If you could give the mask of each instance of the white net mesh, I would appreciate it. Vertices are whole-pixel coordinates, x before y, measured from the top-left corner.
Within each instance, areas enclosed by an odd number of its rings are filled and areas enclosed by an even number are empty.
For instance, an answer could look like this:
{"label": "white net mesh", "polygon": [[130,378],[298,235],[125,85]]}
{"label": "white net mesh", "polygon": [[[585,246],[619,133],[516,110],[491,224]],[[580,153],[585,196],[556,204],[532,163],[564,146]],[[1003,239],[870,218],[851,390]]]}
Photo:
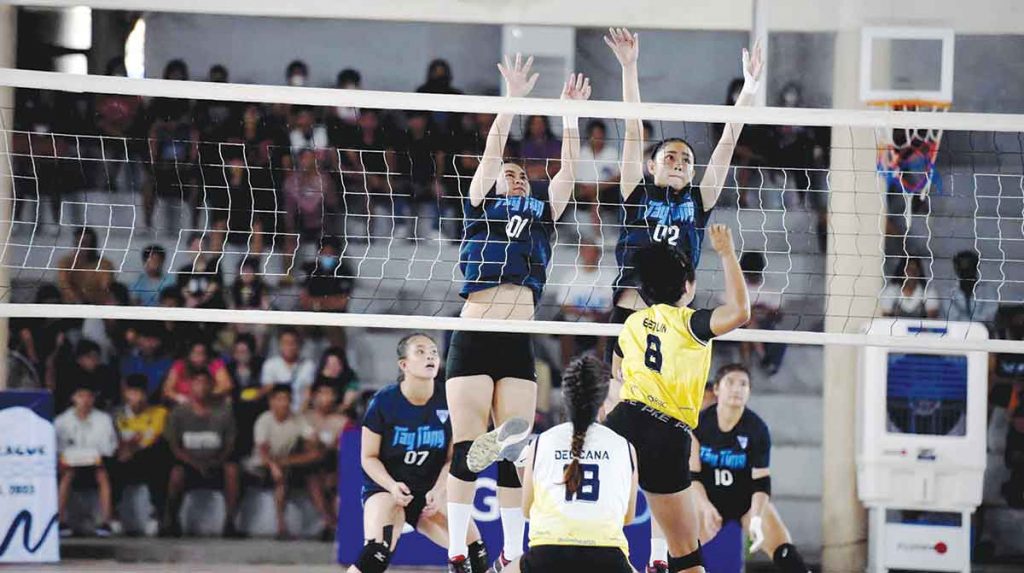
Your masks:
{"label": "white net mesh", "polygon": [[[465,220],[463,205],[493,114],[469,112],[499,100],[473,99],[462,113],[392,109],[344,109],[366,94],[269,88],[281,101],[339,99],[333,107],[227,102],[165,98],[144,101],[133,95],[69,94],[57,91],[19,90],[17,109],[4,110],[0,151],[10,210],[0,242],[10,283],[4,302],[82,302],[106,305],[169,305],[207,309],[344,311],[354,314],[392,314],[410,318],[457,316],[463,302],[459,248]],[[751,290],[758,329],[782,332],[823,332],[830,285],[843,276],[877,281],[871,309],[850,304],[841,319],[849,332],[865,320],[887,315],[988,322],[1024,302],[1024,146],[1019,132],[946,130],[934,165],[896,156],[890,168],[859,157],[874,155],[884,136],[843,138],[856,143],[832,143],[833,129],[865,133],[878,126],[878,115],[839,112],[816,127],[786,125],[790,110],[768,110],[763,117],[773,124],[746,127],[728,179],[710,220],[732,226]],[[610,310],[623,206],[616,181],[623,130],[620,119],[582,120],[583,154],[578,163],[575,194],[563,216],[550,227],[551,254],[544,293],[536,307],[535,319],[599,323]],[[545,116],[521,116],[505,159],[522,163],[539,197],[558,169],[559,141]],[[697,182],[722,130],[714,123],[657,120],[646,123],[648,145],[667,137],[684,137],[697,157]],[[827,270],[827,241],[855,241],[873,233],[877,229],[877,251],[859,253],[883,266]],[[706,245],[698,273],[698,306],[714,305],[722,287],[717,258]],[[835,193],[874,194],[878,213],[847,213],[829,206]],[[830,216],[875,217],[852,235],[830,229]],[[86,111],[78,121],[66,120],[58,110],[84,102]],[[162,252],[164,275],[146,270],[148,256]],[[132,88],[162,95],[165,85],[135,82]],[[850,167],[835,168],[836,156],[848,157]],[[407,95],[407,107],[421,107],[418,96]],[[883,126],[882,133],[905,131],[900,125]],[[928,118],[913,116],[915,133]],[[854,188],[835,183],[852,177]],[[607,104],[585,104],[596,113]],[[691,112],[679,105],[676,116]]]}

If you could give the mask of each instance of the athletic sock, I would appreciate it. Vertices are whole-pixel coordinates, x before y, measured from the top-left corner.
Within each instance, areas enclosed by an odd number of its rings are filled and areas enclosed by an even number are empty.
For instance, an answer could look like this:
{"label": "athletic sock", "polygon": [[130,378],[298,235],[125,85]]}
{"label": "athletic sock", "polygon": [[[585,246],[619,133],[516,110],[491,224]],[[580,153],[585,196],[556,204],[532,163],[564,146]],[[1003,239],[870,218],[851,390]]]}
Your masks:
{"label": "athletic sock", "polygon": [[470,504],[465,504],[448,502],[449,543],[448,554],[449,559],[458,556],[468,556],[468,546],[466,540],[467,533],[471,518],[473,506]]}
{"label": "athletic sock", "polygon": [[521,508],[500,508],[501,519],[501,523],[503,534],[503,554],[505,558],[510,561],[522,555],[525,529],[525,520]]}
{"label": "athletic sock", "polygon": [[668,559],[668,555],[667,542],[665,538],[651,536],[651,547],[649,564],[653,566],[656,561],[667,563]]}
{"label": "athletic sock", "polygon": [[773,561],[777,568],[783,573],[808,573],[808,569],[801,555],[797,549],[793,544],[787,543],[776,548],[773,557]]}

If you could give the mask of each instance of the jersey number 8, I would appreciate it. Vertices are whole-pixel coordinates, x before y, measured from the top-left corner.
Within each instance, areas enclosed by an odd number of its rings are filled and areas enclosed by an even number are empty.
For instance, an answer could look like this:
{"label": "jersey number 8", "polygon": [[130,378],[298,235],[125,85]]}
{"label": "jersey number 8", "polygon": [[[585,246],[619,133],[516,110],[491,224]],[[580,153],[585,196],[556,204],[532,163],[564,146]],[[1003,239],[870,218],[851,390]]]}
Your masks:
{"label": "jersey number 8", "polygon": [[405,453],[404,462],[405,464],[410,465],[422,466],[429,455],[429,452],[425,451],[409,451]]}
{"label": "jersey number 8", "polygon": [[646,344],[646,351],[644,356],[645,360],[645,365],[650,369],[660,373],[662,368],[663,358],[661,348],[661,342],[659,337],[653,334],[648,334]]}
{"label": "jersey number 8", "polygon": [[[565,495],[565,502],[575,501],[596,502],[598,501],[600,491],[599,476],[599,466],[596,464],[582,464],[580,465],[583,476],[579,487],[575,493],[571,493],[567,487]],[[566,465],[563,468],[563,473],[570,466]]]}

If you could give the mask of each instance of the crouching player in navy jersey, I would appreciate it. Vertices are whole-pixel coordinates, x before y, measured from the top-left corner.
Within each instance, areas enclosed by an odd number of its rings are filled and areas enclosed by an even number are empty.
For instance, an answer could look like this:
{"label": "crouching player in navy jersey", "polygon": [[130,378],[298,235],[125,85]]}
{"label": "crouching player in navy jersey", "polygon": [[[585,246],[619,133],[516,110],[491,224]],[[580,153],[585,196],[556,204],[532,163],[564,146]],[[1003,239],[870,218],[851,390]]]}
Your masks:
{"label": "crouching player in navy jersey", "polygon": [[[446,476],[451,457],[451,427],[443,384],[435,382],[440,363],[437,345],[428,335],[417,333],[405,337],[398,343],[398,364],[402,375],[399,383],[381,389],[371,401],[363,422],[361,460],[364,477],[363,490],[365,546],[357,562],[349,568],[349,573],[379,573],[386,570],[405,522],[442,547],[448,546],[448,526],[445,508]],[[487,553],[475,526],[470,526],[466,537],[472,573],[483,573],[488,567]]]}
{"label": "crouching player in navy jersey", "polygon": [[585,356],[573,362],[564,372],[562,387],[570,422],[551,428],[536,439],[525,457],[530,461],[525,468],[523,510],[530,518],[529,550],[521,557],[504,566],[503,573],[523,572],[530,573],[585,571],[589,573],[632,573],[623,527],[634,519],[638,484],[635,451],[626,439],[595,421],[609,390],[609,375],[601,362],[594,357]]}
{"label": "crouching player in navy jersey", "polygon": [[721,367],[715,377],[714,392],[718,402],[702,411],[694,436],[690,461],[691,471],[696,478],[694,490],[700,523],[700,538],[703,543],[713,539],[726,521],[738,520],[751,538],[750,554],[760,550],[769,555],[782,573],[806,573],[808,569],[770,499],[771,492],[770,459],[771,439],[768,427],[760,417],[747,407],[751,392],[749,371],[743,365],[731,364]]}

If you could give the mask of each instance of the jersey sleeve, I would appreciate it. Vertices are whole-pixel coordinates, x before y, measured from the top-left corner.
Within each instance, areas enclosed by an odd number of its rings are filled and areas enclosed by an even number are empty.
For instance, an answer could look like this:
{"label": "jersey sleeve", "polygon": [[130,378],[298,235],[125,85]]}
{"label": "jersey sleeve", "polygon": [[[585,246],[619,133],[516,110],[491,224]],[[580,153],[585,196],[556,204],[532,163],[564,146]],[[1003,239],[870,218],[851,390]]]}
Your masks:
{"label": "jersey sleeve", "polygon": [[620,358],[624,358],[624,348],[628,347],[634,329],[637,322],[643,320],[640,318],[641,312],[634,312],[625,321],[615,344],[614,351]]}
{"label": "jersey sleeve", "polygon": [[705,227],[711,215],[714,205],[706,209],[703,200],[702,191],[700,187],[695,187],[691,194],[695,209],[694,210],[695,223],[701,228]]}
{"label": "jersey sleeve", "polygon": [[750,452],[751,456],[750,460],[751,468],[770,468],[770,455],[771,443],[770,432],[766,424],[762,421],[758,419],[758,428],[756,440],[753,440],[753,447]]}
{"label": "jersey sleeve", "polygon": [[699,342],[706,344],[715,336],[711,329],[711,322],[712,310],[701,309],[692,313],[689,319],[689,324],[690,332],[697,338]]}
{"label": "jersey sleeve", "polygon": [[370,403],[364,416],[363,426],[369,429],[379,435],[383,435],[385,426],[382,410],[380,404],[380,394],[374,396]]}

